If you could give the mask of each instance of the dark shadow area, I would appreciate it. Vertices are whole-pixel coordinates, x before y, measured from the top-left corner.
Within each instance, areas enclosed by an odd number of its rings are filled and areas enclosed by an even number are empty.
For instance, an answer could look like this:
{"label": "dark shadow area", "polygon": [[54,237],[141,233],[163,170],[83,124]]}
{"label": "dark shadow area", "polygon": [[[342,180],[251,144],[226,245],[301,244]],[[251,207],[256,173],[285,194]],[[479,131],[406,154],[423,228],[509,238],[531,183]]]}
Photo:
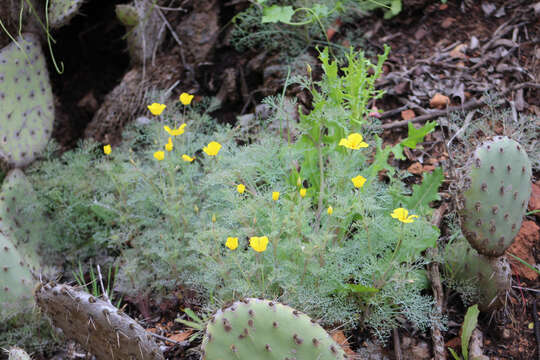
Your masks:
{"label": "dark shadow area", "polygon": [[58,75],[50,58],[49,67],[53,90],[56,100],[56,121],[53,137],[64,148],[70,148],[76,145],[77,141],[83,136],[84,130],[105,97],[119,82],[129,66],[129,56],[126,50],[126,41],[122,38],[125,34],[125,28],[117,21],[115,13],[115,5],[124,2],[121,0],[94,0],[83,5],[79,15],[73,18],[70,24],[60,29],[53,34],[56,41],[53,50],[57,63],[63,62],[65,71]]}

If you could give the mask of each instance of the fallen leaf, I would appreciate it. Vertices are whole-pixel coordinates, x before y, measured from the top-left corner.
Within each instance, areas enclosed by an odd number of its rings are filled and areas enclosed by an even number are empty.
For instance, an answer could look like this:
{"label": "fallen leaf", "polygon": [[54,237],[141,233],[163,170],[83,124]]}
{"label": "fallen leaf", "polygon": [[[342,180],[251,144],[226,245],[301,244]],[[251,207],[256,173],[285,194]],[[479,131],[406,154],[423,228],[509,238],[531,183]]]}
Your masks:
{"label": "fallen leaf", "polygon": [[412,174],[417,175],[421,175],[423,172],[423,165],[418,162],[416,162],[409,166],[410,167],[406,170]]}
{"label": "fallen leaf", "polygon": [[447,9],[448,8],[448,4],[440,4],[439,9],[440,10],[442,11]]}
{"label": "fallen leaf", "polygon": [[430,106],[431,108],[444,109],[450,103],[450,99],[446,96],[439,93],[436,93],[432,98],[430,101]]}
{"label": "fallen leaf", "polygon": [[356,355],[354,351],[352,351],[345,335],[342,330],[337,330],[331,334],[331,337],[339,344],[340,344],[343,349],[347,355],[351,356],[355,356]]}
{"label": "fallen leaf", "polygon": [[456,20],[456,19],[449,17],[445,18],[441,24],[441,26],[443,29],[447,29],[451,27]]}
{"label": "fallen leaf", "polygon": [[[540,241],[540,227],[533,221],[524,221],[513,243],[507,251],[512,254],[520,258],[531,265],[536,265],[534,255],[532,252]],[[519,276],[532,280],[536,280],[539,274],[512,257],[508,257],[513,266],[513,268]]]}
{"label": "fallen leaf", "polygon": [[467,56],[465,54],[466,48],[467,50],[467,45],[463,44],[459,44],[450,52],[450,56],[454,58],[465,59],[467,59]]}
{"label": "fallen leaf", "polygon": [[424,165],[423,168],[423,172],[431,172],[435,170],[435,166],[431,165]]}
{"label": "fallen leaf", "polygon": [[401,116],[403,120],[410,120],[414,118],[416,116],[413,110],[409,109],[401,112]]}
{"label": "fallen leaf", "polygon": [[187,330],[182,332],[174,334],[168,336],[168,338],[174,341],[179,342],[185,341],[187,339],[192,335],[193,331],[194,330]]}

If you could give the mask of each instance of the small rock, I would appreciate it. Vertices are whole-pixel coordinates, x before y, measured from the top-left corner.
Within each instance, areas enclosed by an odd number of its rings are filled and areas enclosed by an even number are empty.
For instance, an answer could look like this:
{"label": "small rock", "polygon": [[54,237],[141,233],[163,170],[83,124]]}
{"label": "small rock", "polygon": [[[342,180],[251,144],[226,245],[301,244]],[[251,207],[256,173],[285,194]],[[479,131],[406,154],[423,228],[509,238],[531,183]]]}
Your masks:
{"label": "small rock", "polygon": [[479,40],[478,39],[476,36],[472,36],[470,40],[470,47],[469,45],[470,50],[473,50],[477,48],[479,44]]}
{"label": "small rock", "polygon": [[[532,252],[536,245],[540,240],[540,227],[533,221],[524,221],[513,243],[507,251],[534,266],[535,264],[535,259]],[[509,256],[509,260],[512,264],[515,271],[519,276],[524,277],[530,280],[534,280],[538,278],[538,273],[530,269],[513,258]]]}
{"label": "small rock", "polygon": [[448,105],[450,104],[450,98],[446,96],[439,93],[436,93],[430,101],[430,107],[432,108],[443,109]]}
{"label": "small rock", "polygon": [[495,5],[491,3],[483,2],[481,6],[482,9],[486,17],[488,17],[496,10],[496,6]]}
{"label": "small rock", "polygon": [[[528,210],[531,211],[536,210],[540,210],[540,182],[535,183],[532,184],[532,190],[531,195],[528,206]],[[535,215],[540,221],[540,213],[536,213]]]}

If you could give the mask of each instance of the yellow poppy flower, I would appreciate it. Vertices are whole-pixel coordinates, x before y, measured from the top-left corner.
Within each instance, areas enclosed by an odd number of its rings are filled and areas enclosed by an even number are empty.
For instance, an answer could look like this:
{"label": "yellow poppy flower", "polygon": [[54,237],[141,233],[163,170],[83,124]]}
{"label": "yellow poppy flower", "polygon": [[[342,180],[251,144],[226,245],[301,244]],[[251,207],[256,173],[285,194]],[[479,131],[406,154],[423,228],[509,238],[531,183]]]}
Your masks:
{"label": "yellow poppy flower", "polygon": [[180,102],[184,105],[189,105],[191,102],[194,96],[184,92],[184,93],[181,94],[179,98]]}
{"label": "yellow poppy flower", "polygon": [[414,219],[419,217],[416,215],[408,215],[408,210],[404,208],[396,208],[391,215],[394,219],[395,218],[404,223],[410,223],[414,222]]}
{"label": "yellow poppy flower", "polygon": [[359,175],[355,177],[351,179],[351,180],[356,188],[362,188],[367,179],[360,175]]}
{"label": "yellow poppy flower", "polygon": [[279,199],[280,193],[278,192],[273,192],[272,194],[272,198],[275,202],[276,201]]}
{"label": "yellow poppy flower", "polygon": [[166,105],[165,104],[153,103],[151,105],[147,106],[151,113],[156,116],[161,114],[166,107]]}
{"label": "yellow poppy flower", "polygon": [[176,136],[180,135],[184,133],[184,129],[186,125],[185,123],[181,125],[176,129],[172,129],[169,127],[165,125],[164,128],[164,129],[168,134],[172,136]]}
{"label": "yellow poppy flower", "polygon": [[169,137],[168,142],[165,146],[165,149],[169,152],[173,150],[173,145],[171,137]]}
{"label": "yellow poppy flower", "polygon": [[260,237],[251,237],[249,241],[250,241],[250,246],[257,252],[264,252],[266,249],[269,241],[267,236],[264,236]]}
{"label": "yellow poppy flower", "polygon": [[333,207],[331,206],[329,206],[327,210],[328,215],[332,215],[333,213]]}
{"label": "yellow poppy flower", "polygon": [[221,146],[222,145],[217,142],[213,141],[203,148],[203,150],[207,155],[212,156],[216,156],[220,150]]}
{"label": "yellow poppy flower", "polygon": [[164,152],[162,151],[155,151],[153,155],[155,159],[158,159],[156,160],[160,161],[164,159]]}
{"label": "yellow poppy flower", "polygon": [[195,158],[193,157],[188,156],[187,154],[184,154],[183,153],[182,158],[185,162],[190,162],[194,161]]}
{"label": "yellow poppy flower", "polygon": [[361,148],[365,148],[369,146],[366,142],[363,141],[363,138],[361,134],[357,133],[352,133],[346,138],[342,138],[339,143],[340,146],[344,146],[350,149],[357,150]]}
{"label": "yellow poppy flower", "polygon": [[245,185],[241,184],[238,184],[237,187],[237,192],[241,194],[243,194],[245,190]]}
{"label": "yellow poppy flower", "polygon": [[111,153],[112,149],[110,145],[108,144],[109,145],[105,145],[103,148],[104,154],[109,155]]}
{"label": "yellow poppy flower", "polygon": [[301,188],[299,192],[301,197],[304,198],[306,194],[307,190],[308,189],[302,188]]}
{"label": "yellow poppy flower", "polygon": [[228,237],[226,242],[225,245],[227,247],[231,250],[235,250],[238,246],[238,237]]}

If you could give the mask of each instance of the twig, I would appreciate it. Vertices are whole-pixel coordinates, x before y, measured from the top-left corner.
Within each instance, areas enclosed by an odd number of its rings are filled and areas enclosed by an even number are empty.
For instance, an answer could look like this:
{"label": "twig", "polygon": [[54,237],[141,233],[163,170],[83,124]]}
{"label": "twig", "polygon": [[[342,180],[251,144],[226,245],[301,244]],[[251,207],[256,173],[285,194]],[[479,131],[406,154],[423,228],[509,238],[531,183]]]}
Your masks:
{"label": "twig", "polygon": [[[452,112],[459,111],[466,111],[478,108],[485,104],[485,97],[483,96],[479,99],[473,99],[469,101],[462,105],[453,106],[449,107],[444,110],[437,110],[424,115],[418,116],[412,119],[408,120],[404,120],[382,125],[381,128],[385,130],[390,129],[407,126],[409,122],[414,123],[434,119],[444,115],[447,115]],[[526,82],[507,89],[500,94],[501,97],[506,96],[509,92],[517,90],[525,87],[532,88],[540,89],[540,83]],[[382,113],[380,117],[385,117],[386,113]],[[504,100],[499,101],[502,103]],[[394,109],[389,111],[395,111]]]}
{"label": "twig", "polygon": [[[428,266],[428,275],[431,281],[435,302],[435,316],[441,318],[443,311],[443,297],[444,295],[440,278],[439,265],[436,261],[432,261]],[[434,354],[434,360],[446,360],[446,354],[443,335],[442,337],[440,328],[435,324],[434,324],[431,331]],[[432,224],[438,227],[440,225],[442,218],[448,207],[448,206],[445,202],[441,207],[436,210],[431,221]],[[432,259],[437,258],[438,252],[437,246],[427,251]]]}
{"label": "twig", "polygon": [[398,360],[402,360],[403,358],[402,351],[400,343],[399,333],[397,328],[394,328],[393,331],[393,337],[394,347],[395,359]]}
{"label": "twig", "polygon": [[189,345],[189,343],[188,341],[184,341],[180,342],[175,340],[173,340],[164,336],[159,335],[152,332],[147,331],[147,333],[159,339],[164,341],[173,343],[174,344],[179,345],[184,347]]}
{"label": "twig", "polygon": [[113,305],[112,304],[109,299],[108,295],[104,287],[104,285],[102,279],[102,275],[100,270],[100,266],[101,265],[97,264],[97,268],[98,276],[100,284],[102,291],[102,296],[104,300],[105,301],[111,305]]}

